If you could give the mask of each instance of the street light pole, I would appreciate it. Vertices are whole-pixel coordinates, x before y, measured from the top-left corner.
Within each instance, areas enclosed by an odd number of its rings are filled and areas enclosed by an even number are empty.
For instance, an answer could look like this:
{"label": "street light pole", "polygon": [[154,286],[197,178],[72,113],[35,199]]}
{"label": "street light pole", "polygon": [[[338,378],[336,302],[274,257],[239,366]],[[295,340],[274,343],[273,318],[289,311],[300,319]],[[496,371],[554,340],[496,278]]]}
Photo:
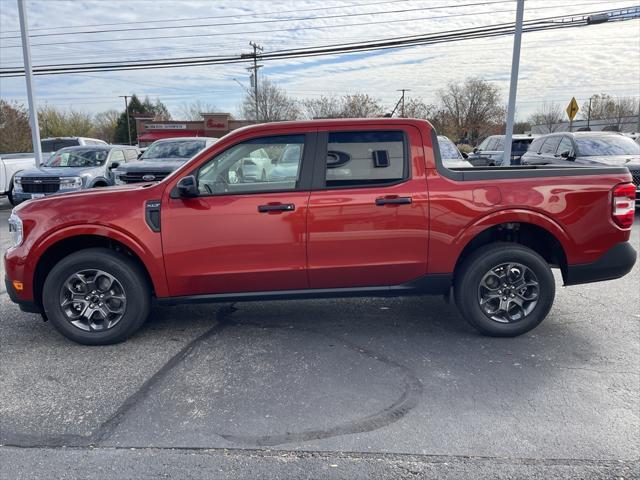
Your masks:
{"label": "street light pole", "polygon": [[589,132],[590,130],[590,125],[591,107],[593,97],[590,97],[589,100],[588,113],[587,124],[587,128]]}
{"label": "street light pole", "polygon": [[132,145],[131,133],[130,128],[130,121],[128,109],[128,100],[129,96],[125,95],[121,96],[118,97],[123,98],[124,98],[125,104],[125,112],[127,123],[127,127],[128,139],[129,145]]}
{"label": "street light pole", "polygon": [[25,75],[29,112],[29,116],[36,167],[40,166],[42,157],[42,153],[38,120],[37,109],[35,103],[35,97],[33,85],[33,76],[29,38],[28,25],[28,21],[26,9],[26,0],[17,0],[19,15]]}
{"label": "street light pole", "polygon": [[519,67],[521,41],[523,25],[524,0],[517,0],[516,21],[512,59],[511,80],[510,84],[506,131],[504,146],[504,155],[502,165],[511,165],[512,142],[515,113],[515,106],[517,91],[517,86]]}

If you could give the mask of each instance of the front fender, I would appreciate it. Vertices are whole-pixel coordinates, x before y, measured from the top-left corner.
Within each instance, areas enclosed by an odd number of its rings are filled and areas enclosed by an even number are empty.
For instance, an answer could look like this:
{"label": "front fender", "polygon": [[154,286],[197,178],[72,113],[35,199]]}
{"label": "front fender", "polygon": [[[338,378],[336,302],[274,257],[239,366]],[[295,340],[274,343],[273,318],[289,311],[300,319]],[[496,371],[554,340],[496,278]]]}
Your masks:
{"label": "front fender", "polygon": [[21,296],[25,299],[33,299],[34,293],[33,289],[36,269],[44,254],[54,245],[64,240],[79,236],[94,236],[106,238],[119,242],[136,255],[142,263],[148,273],[157,296],[167,296],[168,292],[161,247],[154,250],[148,248],[146,244],[129,233],[110,226],[94,224],[82,224],[64,227],[41,236],[42,240],[35,242],[24,252],[19,248],[7,254],[7,265],[14,265],[13,271],[14,278],[32,278],[31,282],[25,282],[25,288]]}

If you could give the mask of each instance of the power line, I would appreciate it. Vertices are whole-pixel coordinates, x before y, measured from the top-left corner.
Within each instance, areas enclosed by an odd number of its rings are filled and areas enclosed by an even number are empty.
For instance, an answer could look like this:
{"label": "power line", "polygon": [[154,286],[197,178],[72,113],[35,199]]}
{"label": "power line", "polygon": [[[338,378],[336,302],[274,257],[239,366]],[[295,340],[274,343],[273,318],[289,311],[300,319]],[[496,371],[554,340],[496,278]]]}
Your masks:
{"label": "power line", "polygon": [[[494,0],[475,3],[458,4],[435,7],[423,7],[383,11],[363,12],[305,17],[292,17],[280,19],[259,20],[239,22],[220,23],[216,23],[196,25],[185,25],[171,26],[172,30],[187,28],[191,29],[196,28],[227,26],[235,26],[255,24],[264,24],[288,22],[294,21],[323,20],[364,16],[372,16],[430,10],[460,8],[474,6],[482,6],[501,3],[512,3],[514,0]],[[122,29],[110,29],[87,31],[81,31],[41,34],[30,35],[30,38],[43,37],[92,34],[133,31],[134,32],[156,30],[165,30],[167,26],[154,26],[150,27],[142,27]],[[20,38],[20,36],[9,36],[2,39]]]}
{"label": "power line", "polygon": [[[373,43],[345,44],[337,44],[308,49],[293,49],[270,52],[260,55],[261,60],[296,58],[369,51],[456,41],[463,39],[492,37],[513,34],[513,25],[510,23],[440,32],[426,35],[398,37]],[[95,71],[110,71],[133,70],[153,68],[168,68],[186,66],[237,63],[247,61],[240,56],[231,55],[223,58],[213,57],[208,58],[158,59],[152,61],[138,62],[125,61],[106,64],[95,62],[91,64],[70,64],[66,66],[58,66],[36,67],[36,74],[60,74],[68,72]],[[568,16],[548,17],[544,19],[535,19],[525,22],[527,32],[576,27],[587,25],[588,16],[608,11],[600,11]],[[640,7],[633,11],[622,9],[612,13],[611,21],[631,20],[640,17]],[[0,70],[0,76],[13,76],[22,74],[23,70],[19,69],[11,70]]]}
{"label": "power line", "polygon": [[[155,40],[166,39],[180,39],[225,36],[246,35],[253,35],[262,33],[295,32],[306,30],[322,30],[349,27],[353,27],[383,24],[401,23],[448,18],[455,18],[471,16],[488,15],[493,15],[499,13],[512,13],[513,9],[504,10],[476,12],[446,15],[431,16],[405,19],[386,20],[334,25],[322,25],[303,27],[246,31],[239,31],[212,33],[180,35],[174,35],[147,37],[135,37],[100,39],[56,42],[38,43],[32,43],[31,46],[52,46],[82,44],[107,43],[129,41]],[[527,11],[553,9],[558,9],[557,5],[530,9]],[[0,47],[6,49],[12,48],[20,48],[20,45],[4,45]],[[482,5],[496,2],[483,2],[485,3],[467,4],[470,5]],[[583,5],[603,4],[601,2],[595,3],[591,2]],[[316,17],[316,19],[324,19],[329,17]],[[502,0],[496,3],[504,3]],[[419,10],[429,10],[427,8]]]}
{"label": "power line", "polygon": [[[413,0],[386,0],[378,2],[372,2],[352,4],[346,4],[341,6],[321,7],[317,7],[305,9],[300,9],[286,10],[275,12],[258,12],[242,14],[235,14],[215,16],[205,16],[175,19],[167,19],[151,20],[107,23],[83,25],[72,25],[52,27],[43,27],[29,29],[32,31],[50,30],[95,27],[121,25],[159,23],[164,23],[185,21],[204,20],[224,18],[233,18],[255,16],[266,16],[275,14],[290,13],[298,13],[308,11],[315,11],[347,8],[385,4],[407,2]],[[19,30],[11,30],[3,33],[14,33],[19,32]]]}

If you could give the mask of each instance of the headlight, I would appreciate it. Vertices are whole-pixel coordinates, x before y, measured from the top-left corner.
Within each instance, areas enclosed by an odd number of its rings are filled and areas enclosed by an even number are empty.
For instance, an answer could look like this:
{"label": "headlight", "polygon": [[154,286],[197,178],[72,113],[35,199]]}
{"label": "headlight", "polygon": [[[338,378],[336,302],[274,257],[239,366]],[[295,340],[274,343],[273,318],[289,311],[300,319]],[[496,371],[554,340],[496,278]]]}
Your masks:
{"label": "headlight", "polygon": [[66,189],[78,189],[82,187],[82,181],[81,177],[62,177],[60,180],[60,187]]}
{"label": "headlight", "polygon": [[21,177],[16,176],[13,181],[15,187],[16,186],[21,186]]}
{"label": "headlight", "polygon": [[15,248],[21,244],[23,240],[23,225],[22,221],[17,214],[12,212],[8,219],[9,227],[9,231],[11,244],[11,248]]}

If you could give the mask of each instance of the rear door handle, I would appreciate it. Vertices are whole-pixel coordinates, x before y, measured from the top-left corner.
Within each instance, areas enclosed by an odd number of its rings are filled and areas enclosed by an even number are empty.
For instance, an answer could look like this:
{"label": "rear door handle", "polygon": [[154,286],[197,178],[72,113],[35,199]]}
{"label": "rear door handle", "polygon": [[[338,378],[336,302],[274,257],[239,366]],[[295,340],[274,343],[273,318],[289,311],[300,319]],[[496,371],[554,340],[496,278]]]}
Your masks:
{"label": "rear door handle", "polygon": [[282,211],[295,211],[295,205],[291,203],[286,204],[282,204],[278,203],[279,204],[273,204],[259,205],[257,210],[261,213],[264,213]]}
{"label": "rear door handle", "polygon": [[390,204],[412,204],[412,197],[406,197],[390,196],[388,197],[382,197],[375,200],[376,205],[379,206]]}

